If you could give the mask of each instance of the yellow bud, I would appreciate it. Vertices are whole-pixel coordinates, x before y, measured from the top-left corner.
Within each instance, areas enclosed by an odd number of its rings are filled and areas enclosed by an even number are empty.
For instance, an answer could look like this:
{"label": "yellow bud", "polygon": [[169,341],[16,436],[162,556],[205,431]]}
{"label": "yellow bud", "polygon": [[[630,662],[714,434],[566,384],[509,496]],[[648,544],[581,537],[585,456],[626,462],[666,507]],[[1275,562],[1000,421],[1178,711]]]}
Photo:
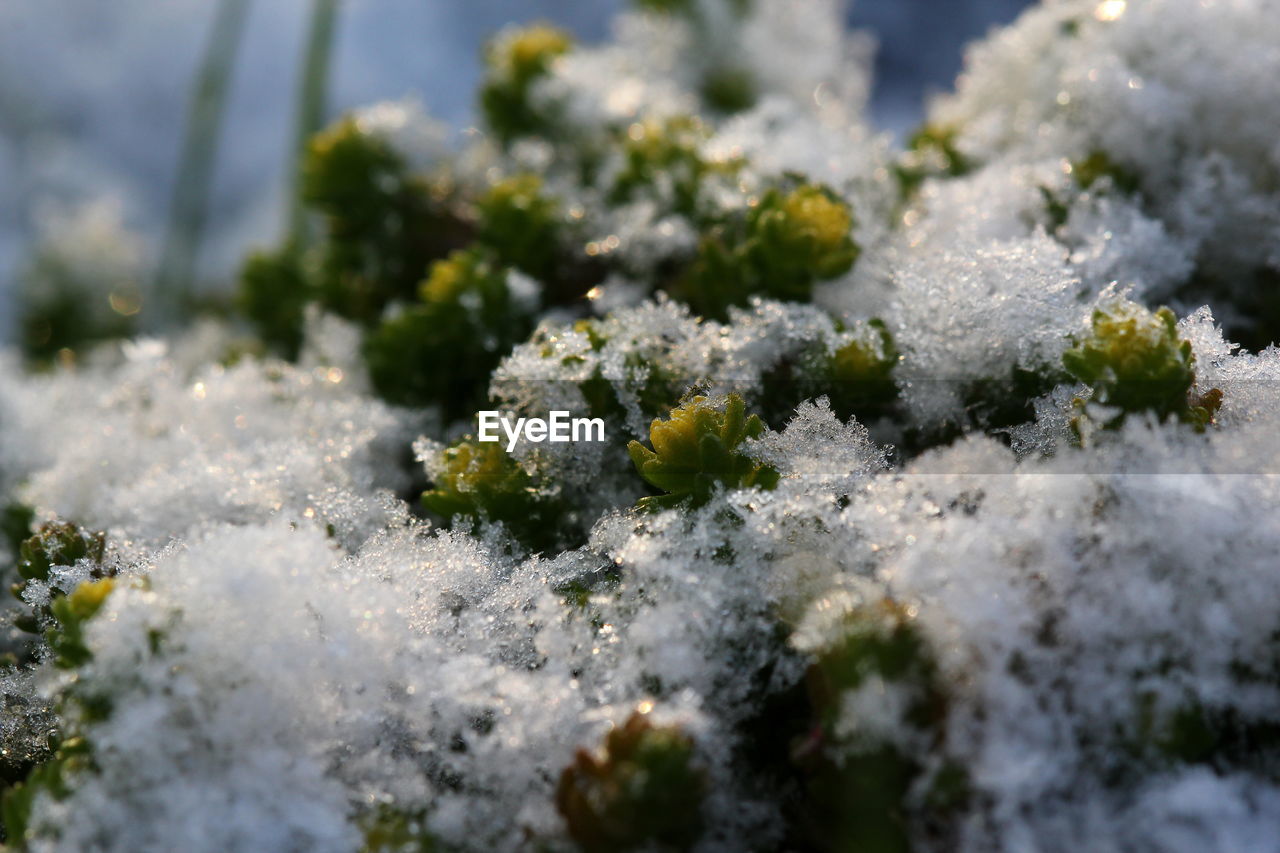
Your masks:
{"label": "yellow bud", "polygon": [[89,618],[98,611],[115,586],[114,578],[104,578],[100,580],[82,582],[68,597],[68,602],[73,612],[82,618]]}
{"label": "yellow bud", "polygon": [[783,202],[782,209],[795,232],[803,233],[812,238],[817,248],[822,251],[834,251],[839,249],[851,231],[852,221],[850,212],[846,205],[833,200],[816,187],[804,186],[790,193]]}

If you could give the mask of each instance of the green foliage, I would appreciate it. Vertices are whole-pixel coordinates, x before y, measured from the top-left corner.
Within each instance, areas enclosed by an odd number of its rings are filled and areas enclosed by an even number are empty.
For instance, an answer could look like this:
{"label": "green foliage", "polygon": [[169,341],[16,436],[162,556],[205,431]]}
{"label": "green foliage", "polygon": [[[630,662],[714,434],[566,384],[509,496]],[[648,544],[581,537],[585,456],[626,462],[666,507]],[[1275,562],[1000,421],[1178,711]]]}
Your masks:
{"label": "green foliage", "polygon": [[704,75],[698,91],[708,108],[724,114],[731,114],[743,111],[753,106],[757,99],[757,85],[754,77],[747,69],[732,65],[709,69]]}
{"label": "green foliage", "polygon": [[105,552],[105,535],[101,533],[89,533],[72,524],[64,522],[51,522],[42,526],[38,532],[21,543],[17,567],[19,575],[25,580],[47,580],[51,566],[70,566],[87,557],[100,564]]}
{"label": "green foliage", "polygon": [[[846,615],[839,638],[818,652],[805,680],[815,721],[814,733],[796,749],[796,759],[806,769],[814,840],[821,849],[867,851],[871,853],[903,853],[911,849],[906,830],[907,798],[924,769],[895,745],[872,734],[850,734],[838,724],[844,711],[842,695],[879,680],[890,690],[903,690],[908,697],[901,722],[933,740],[940,739],[946,704],[937,684],[936,668],[927,642],[914,623],[914,612],[896,602],[887,599],[855,607]],[[953,807],[965,797],[968,786],[962,769],[948,764],[930,782],[930,798],[937,807]]]}
{"label": "green foliage", "polygon": [[1162,419],[1174,417],[1202,429],[1210,423],[1220,403],[1221,393],[1214,391],[1198,398],[1190,393],[1195,382],[1194,359],[1190,342],[1179,338],[1176,317],[1167,307],[1153,313],[1141,305],[1125,299],[1117,299],[1093,311],[1090,334],[1063,355],[1063,365],[1072,376],[1093,387],[1092,401],[1119,409],[1119,414],[1104,423],[1106,427],[1117,427],[1127,414],[1149,410]]}
{"label": "green foliage", "polygon": [[882,321],[874,318],[856,330],[854,336],[831,356],[827,367],[830,384],[829,396],[834,411],[843,418],[859,414],[866,416],[881,409],[897,397],[897,388],[891,376],[899,356],[890,333]]}
{"label": "green foliage", "polygon": [[[643,385],[633,381],[626,383],[643,413],[655,416],[671,411],[670,401],[680,395],[687,387],[687,383],[675,377],[658,356],[649,357],[639,352],[628,352],[623,356],[626,372],[633,376],[643,376]],[[613,381],[605,378],[598,367],[593,375],[585,380],[577,383],[592,417],[623,419],[627,413]],[[574,331],[587,335],[593,350],[600,352],[608,342],[599,322],[593,319],[583,319],[574,323]],[[549,345],[543,348],[547,358],[552,357],[554,351]],[[562,364],[570,364],[579,356],[568,356]]]}
{"label": "green foliage", "polygon": [[82,582],[68,595],[55,597],[49,606],[56,623],[46,631],[46,638],[54,655],[55,665],[65,669],[73,669],[86,663],[93,657],[84,640],[84,630],[87,623],[96,615],[115,586],[115,579],[109,578]]}
{"label": "green foliage", "polygon": [[756,487],[770,490],[779,482],[777,471],[736,450],[745,439],[760,437],[765,426],[757,415],[745,416],[745,402],[739,395],[731,394],[722,410],[702,396],[697,396],[671,411],[669,420],[654,419],[650,429],[651,450],[636,440],[629,443],[628,449],[632,460],[643,479],[667,494],[640,499],[639,506],[648,509],[666,508],[684,504],[692,508],[704,505],[719,485],[729,489]]}
{"label": "green foliage", "polygon": [[29,505],[18,502],[11,502],[0,511],[0,533],[7,541],[14,555],[16,561],[21,544],[29,538],[32,532],[31,528],[35,518],[35,512]]}
{"label": "green foliage", "polygon": [[704,235],[696,262],[676,291],[698,312],[723,319],[730,305],[746,305],[752,295],[758,295],[788,301],[809,301],[815,282],[835,278],[849,271],[861,252],[852,238],[853,216],[849,206],[830,189],[818,184],[803,184],[787,192],[771,189],[753,206],[738,234],[732,227],[719,227]]}
{"label": "green foliage", "polygon": [[741,165],[742,160],[710,161],[703,156],[701,148],[709,136],[709,131],[698,118],[687,116],[676,116],[662,121],[650,119],[631,124],[620,141],[624,165],[614,180],[609,197],[613,204],[630,202],[644,192],[652,193],[657,186],[669,187],[672,194],[672,211],[694,219],[699,216],[700,200],[705,180],[713,174],[732,175]]}
{"label": "green foliage", "polygon": [[433,853],[437,848],[436,841],[426,828],[424,814],[416,811],[411,812],[384,803],[362,818],[359,822],[363,835],[363,842],[359,853]]}
{"label": "green foliage", "polygon": [[514,344],[527,336],[533,325],[532,306],[521,305],[510,290],[507,270],[498,265],[485,250],[478,248],[454,253],[432,266],[428,278],[420,284],[418,301],[387,319],[365,339],[365,355],[374,387],[386,400],[403,405],[440,404],[447,417],[462,417],[482,395],[491,371]]}
{"label": "green foliage", "polygon": [[[1124,195],[1134,195],[1140,190],[1140,179],[1137,174],[1119,165],[1104,152],[1098,149],[1083,159],[1069,164],[1068,171],[1074,180],[1075,187],[1080,190],[1102,189],[1098,182],[1106,180],[1106,186]],[[1071,193],[1064,193],[1042,186],[1039,191],[1044,199],[1050,233],[1066,224],[1070,213]]]}
{"label": "green foliage", "polygon": [[[634,5],[639,9],[659,14],[693,16],[698,14],[698,0],[633,0]],[[729,0],[729,6],[739,15],[745,14],[750,8],[753,0]]]}
{"label": "green foliage", "polygon": [[504,263],[514,266],[536,278],[547,280],[555,274],[560,240],[560,214],[558,201],[544,194],[542,180],[537,174],[526,173],[507,178],[495,184],[477,203],[479,215],[477,238],[496,253]]}
{"label": "green foliage", "polygon": [[1104,151],[1096,150],[1082,160],[1071,164],[1071,174],[1080,188],[1089,189],[1106,177],[1115,189],[1126,195],[1132,195],[1140,189],[1140,178],[1133,172],[1117,163]]}
{"label": "green foliage", "polygon": [[502,143],[509,143],[521,136],[548,132],[553,129],[553,117],[542,114],[530,100],[530,91],[534,82],[547,74],[553,61],[571,49],[573,40],[566,32],[545,24],[534,25],[500,35],[487,46],[485,56],[487,73],[480,91],[481,111],[489,128]]}
{"label": "green foliage", "polygon": [[[16,567],[20,580],[11,587],[12,594],[20,601],[30,581],[49,581],[51,569],[55,566],[72,566],[87,558],[92,564],[89,576],[100,579],[105,573],[104,562],[106,543],[105,534],[86,531],[73,524],[62,522],[52,522],[45,525],[19,545]],[[56,597],[52,603],[14,616],[13,625],[23,631],[34,634],[40,633],[42,624],[48,623],[57,616],[51,608],[57,601]]]}
{"label": "green foliage", "polygon": [[478,521],[502,523],[515,537],[536,550],[555,545],[563,515],[559,502],[544,495],[534,480],[505,450],[500,442],[482,442],[464,439],[443,450],[439,459],[427,465],[432,477],[432,489],[423,494],[421,500],[426,509],[447,520],[460,516]]}
{"label": "green foliage", "polygon": [[142,306],[142,288],[138,281],[116,281],[110,290],[103,289],[99,281],[86,281],[78,263],[65,257],[57,249],[49,248],[38,252],[23,272],[24,283],[17,307],[19,343],[24,354],[35,364],[48,364],[59,358],[65,360],[73,357],[75,352],[102,342],[129,337],[137,331],[137,316]]}
{"label": "green foliage", "polygon": [[25,849],[30,839],[30,819],[35,799],[41,795],[64,799],[70,794],[69,779],[93,765],[90,745],[82,737],[72,737],[64,740],[58,745],[52,758],[34,768],[25,779],[6,790],[0,798],[0,817],[3,821],[6,841],[9,846],[18,849]]}
{"label": "green foliage", "polygon": [[973,170],[974,164],[956,147],[957,128],[927,125],[915,132],[908,141],[907,148],[894,169],[902,196],[907,199],[916,192],[926,179],[933,177],[961,177]]}
{"label": "green foliage", "polygon": [[571,837],[586,853],[604,853],[648,847],[681,850],[692,848],[702,831],[701,803],[706,792],[705,774],[695,765],[694,742],[677,727],[652,725],[645,713],[635,712],[622,727],[614,728],[606,735],[602,749],[595,753],[579,749],[573,762],[562,772],[556,792],[556,806],[565,820]]}
{"label": "green foliage", "polygon": [[269,344],[280,349],[286,357],[295,358],[302,343],[305,307],[316,295],[298,252],[289,246],[275,252],[259,251],[249,256],[241,270],[237,300],[240,310],[256,327],[263,340]]}
{"label": "green foliage", "polygon": [[[713,55],[711,62],[701,69],[702,79],[698,88],[705,108],[727,115],[747,109],[756,103],[758,93],[756,81],[749,68],[733,57]],[[682,17],[693,25],[698,38],[706,40],[708,27],[723,25],[722,15],[705,15],[705,6],[698,0],[634,0],[635,7],[656,14]],[[727,0],[723,8],[739,18],[749,14],[753,0]]]}
{"label": "green foliage", "polygon": [[314,288],[323,307],[370,326],[378,321],[390,301],[412,299],[428,264],[471,241],[470,227],[450,208],[447,185],[437,185],[409,173],[404,162],[385,140],[362,130],[357,120],[346,118],[313,137],[302,170],[302,199],[324,217],[328,233],[320,247]]}

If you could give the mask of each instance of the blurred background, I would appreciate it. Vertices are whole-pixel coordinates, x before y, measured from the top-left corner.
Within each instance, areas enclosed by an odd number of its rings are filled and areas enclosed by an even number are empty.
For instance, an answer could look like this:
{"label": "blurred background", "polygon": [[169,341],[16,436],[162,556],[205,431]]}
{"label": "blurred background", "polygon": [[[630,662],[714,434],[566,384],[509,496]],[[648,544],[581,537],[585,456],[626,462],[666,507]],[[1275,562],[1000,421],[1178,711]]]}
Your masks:
{"label": "blurred background", "polygon": [[[217,0],[0,0],[0,337],[12,336],[12,294],[34,241],[87,201],[100,200],[93,215],[105,227],[116,217],[140,236],[130,249],[145,265],[158,255],[171,205],[194,83],[216,21]],[[457,126],[471,122],[483,41],[504,24],[543,19],[559,24],[587,43],[607,37],[609,22],[626,0],[346,0],[337,4],[329,97],[330,115],[379,99],[417,95],[431,114]],[[215,282],[230,275],[247,247],[275,244],[282,225],[300,60],[306,41],[313,0],[247,0],[211,176],[207,230],[195,263],[201,280]],[[917,123],[927,94],[949,87],[959,69],[965,44],[1017,16],[1030,0],[854,0],[848,26],[872,32],[879,44],[872,112],[877,124],[900,135]]]}

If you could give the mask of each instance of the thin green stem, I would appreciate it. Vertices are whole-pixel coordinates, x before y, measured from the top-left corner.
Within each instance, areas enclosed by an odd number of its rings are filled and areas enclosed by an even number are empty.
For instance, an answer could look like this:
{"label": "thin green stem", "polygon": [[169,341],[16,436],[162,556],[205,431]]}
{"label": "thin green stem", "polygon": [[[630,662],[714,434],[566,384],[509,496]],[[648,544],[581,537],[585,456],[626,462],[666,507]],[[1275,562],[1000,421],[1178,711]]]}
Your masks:
{"label": "thin green stem", "polygon": [[309,140],[322,126],[326,119],[328,82],[339,0],[313,0],[309,30],[298,91],[293,156],[292,184],[288,217],[288,233],[291,246],[296,250],[304,249],[309,237],[306,218],[301,196],[302,171]]}
{"label": "thin green stem", "polygon": [[221,0],[217,8],[205,54],[196,76],[174,188],[166,237],[157,273],[154,292],[155,310],[149,313],[152,327],[162,327],[175,319],[188,298],[195,275],[199,249],[205,228],[212,177],[230,82],[248,11],[249,0]]}

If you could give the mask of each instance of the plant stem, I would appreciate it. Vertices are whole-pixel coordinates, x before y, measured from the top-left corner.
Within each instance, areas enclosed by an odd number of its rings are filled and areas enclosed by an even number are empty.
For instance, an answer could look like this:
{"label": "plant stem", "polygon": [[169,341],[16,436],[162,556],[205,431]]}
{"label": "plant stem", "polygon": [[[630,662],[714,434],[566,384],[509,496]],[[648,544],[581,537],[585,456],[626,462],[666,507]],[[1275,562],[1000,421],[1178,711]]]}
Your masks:
{"label": "plant stem", "polygon": [[290,245],[298,251],[304,248],[308,240],[307,222],[301,196],[302,172],[309,140],[321,127],[326,119],[328,79],[338,10],[338,0],[313,0],[309,29],[298,91],[293,156],[293,168],[288,217],[288,233]]}
{"label": "plant stem", "polygon": [[175,318],[188,298],[195,274],[199,248],[207,218],[211,181],[230,80],[248,11],[248,0],[219,0],[205,54],[195,79],[182,149],[176,176],[165,242],[157,272],[154,294],[155,310],[150,313],[152,327],[163,327]]}

